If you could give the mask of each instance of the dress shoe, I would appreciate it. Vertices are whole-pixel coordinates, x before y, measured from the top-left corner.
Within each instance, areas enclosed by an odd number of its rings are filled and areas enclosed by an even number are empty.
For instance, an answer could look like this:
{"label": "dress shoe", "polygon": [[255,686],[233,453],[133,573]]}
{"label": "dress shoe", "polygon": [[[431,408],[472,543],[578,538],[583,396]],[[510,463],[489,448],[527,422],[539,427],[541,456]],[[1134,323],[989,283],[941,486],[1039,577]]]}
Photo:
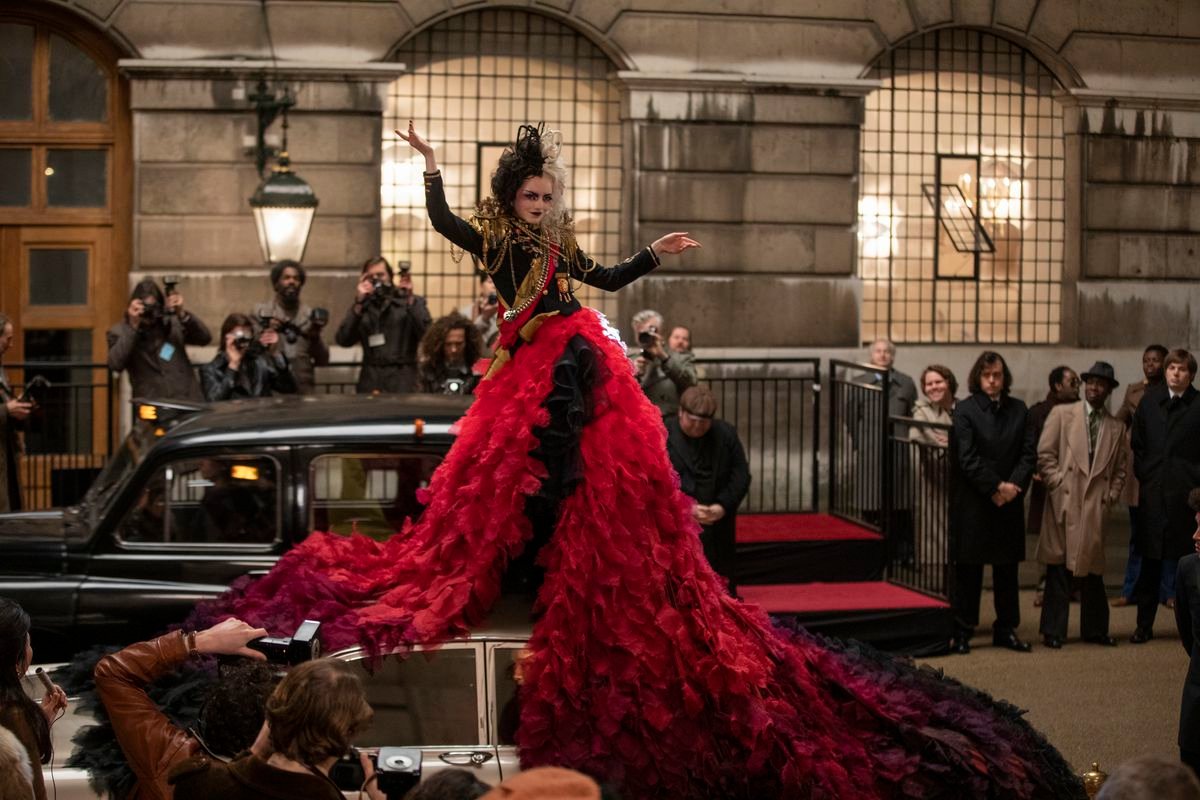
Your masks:
{"label": "dress shoe", "polygon": [[949,651],[952,654],[969,654],[971,649],[970,646],[969,637],[957,636],[951,639]]}
{"label": "dress shoe", "polygon": [[1114,607],[1124,607],[1132,604],[1130,598],[1123,596],[1118,596],[1111,601],[1110,605]]}
{"label": "dress shoe", "polygon": [[1053,649],[1061,649],[1064,643],[1062,639],[1058,637],[1050,635],[1045,635],[1043,638],[1043,644],[1047,647]]}
{"label": "dress shoe", "polygon": [[1005,632],[995,632],[993,636],[993,642],[994,646],[1007,648],[1016,652],[1030,652],[1032,648],[1031,644],[1020,639],[1017,636],[1012,630]]}
{"label": "dress shoe", "polygon": [[1135,630],[1129,641],[1134,644],[1141,644],[1147,642],[1153,638],[1154,634],[1151,628],[1139,626]]}
{"label": "dress shoe", "polygon": [[1084,637],[1083,641],[1090,644],[1094,644],[1109,647],[1116,647],[1118,643],[1114,637],[1107,635],[1102,635],[1100,636],[1094,636]]}

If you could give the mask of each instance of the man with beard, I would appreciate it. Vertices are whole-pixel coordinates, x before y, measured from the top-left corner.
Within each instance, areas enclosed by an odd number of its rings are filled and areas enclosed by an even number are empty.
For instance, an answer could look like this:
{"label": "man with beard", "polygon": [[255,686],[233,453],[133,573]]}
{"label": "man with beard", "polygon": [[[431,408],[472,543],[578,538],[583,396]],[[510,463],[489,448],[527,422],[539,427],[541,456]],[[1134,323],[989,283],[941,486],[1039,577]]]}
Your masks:
{"label": "man with beard", "polygon": [[169,291],[165,296],[153,280],[147,277],[134,288],[123,320],[112,326],[107,333],[108,365],[113,372],[128,371],[133,397],[142,398],[204,400],[194,369],[186,353],[186,345],[203,346],[212,342],[211,332],[201,320],[184,309],[183,296],[168,285]]}
{"label": "man with beard", "polygon": [[432,321],[425,299],[415,294],[408,262],[400,262],[398,280],[388,260],[380,256],[368,259],[362,268],[354,302],[337,330],[335,341],[341,348],[361,344],[363,351],[363,364],[357,385],[358,394],[385,392],[413,392],[416,386],[418,345]]}
{"label": "man with beard", "polygon": [[272,301],[255,306],[254,317],[264,329],[275,330],[279,335],[279,349],[286,358],[300,394],[312,394],[315,389],[315,366],[327,366],[330,361],[329,349],[320,337],[329,315],[322,309],[317,309],[317,314],[300,300],[301,291],[306,281],[306,274],[302,265],[293,260],[282,260],[272,267],[269,277],[276,293]]}

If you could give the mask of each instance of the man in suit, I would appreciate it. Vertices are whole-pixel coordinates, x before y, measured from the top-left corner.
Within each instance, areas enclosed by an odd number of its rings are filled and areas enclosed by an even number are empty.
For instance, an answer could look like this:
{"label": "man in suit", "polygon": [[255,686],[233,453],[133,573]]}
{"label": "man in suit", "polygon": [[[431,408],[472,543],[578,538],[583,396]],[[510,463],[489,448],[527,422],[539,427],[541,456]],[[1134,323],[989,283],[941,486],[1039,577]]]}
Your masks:
{"label": "man in suit", "polygon": [[1027,411],[1024,402],[1010,396],[1013,376],[1001,354],[985,350],[972,368],[968,382],[971,396],[955,405],[950,446],[951,464],[950,540],[956,568],[953,602],[955,630],[951,651],[966,654],[970,649],[969,641],[979,620],[984,565],[992,564],[996,618],[993,629],[993,645],[1028,653],[1032,645],[1019,639],[1016,633],[1020,620],[1018,568],[1025,555],[1024,507],[1020,499],[1029,484],[1036,465],[1036,447],[1026,423]]}
{"label": "man in suit", "polygon": [[1038,446],[1038,468],[1048,495],[1039,534],[1037,556],[1047,572],[1040,627],[1045,646],[1055,649],[1061,648],[1066,637],[1073,576],[1082,578],[1080,630],[1084,642],[1113,646],[1117,643],[1108,633],[1109,613],[1103,579],[1104,566],[1103,511],[1118,501],[1126,475],[1124,426],[1107,411],[1106,402],[1118,384],[1111,364],[1100,361],[1084,374],[1086,402],[1060,405],[1052,409],[1045,423]]}
{"label": "man in suit", "polygon": [[1200,639],[1200,556],[1200,488],[1195,488],[1188,494],[1188,506],[1194,513],[1195,529],[1192,535],[1193,552],[1179,560],[1176,580],[1177,600],[1175,608],[1176,623],[1182,644],[1190,659],[1189,669],[1182,692],[1178,741],[1182,761],[1200,776],[1200,651],[1196,648]]}
{"label": "man in suit", "polygon": [[1188,492],[1200,484],[1200,394],[1192,385],[1197,369],[1197,361],[1187,350],[1177,349],[1170,352],[1164,362],[1165,385],[1147,390],[1135,413],[1132,432],[1135,474],[1140,483],[1137,547],[1142,556],[1142,566],[1133,594],[1138,606],[1137,623],[1131,642],[1141,644],[1152,638],[1164,560],[1180,558],[1192,549],[1193,515],[1187,504]]}
{"label": "man in suit", "polygon": [[[1140,573],[1141,557],[1136,548],[1139,486],[1132,470],[1131,428],[1134,415],[1147,389],[1164,384],[1163,367],[1168,351],[1163,345],[1153,344],[1145,349],[1142,356],[1143,380],[1128,385],[1122,403],[1114,415],[1126,427],[1127,459],[1130,465],[1121,500],[1128,507],[1130,522],[1130,545],[1124,581],[1120,595],[1112,602],[1113,606],[1126,606],[1132,601],[1133,588]],[[1162,581],[1160,588],[1160,601],[1165,603],[1174,596],[1174,565],[1164,565]]]}
{"label": "man in suit", "polygon": [[[0,513],[22,510],[18,469],[18,456],[21,448],[18,430],[23,427],[33,409],[32,404],[18,398],[12,387],[8,383],[2,368],[0,368]],[[0,360],[10,348],[14,340],[14,328],[11,318],[0,312]]]}
{"label": "man in suit", "polygon": [[736,513],[749,488],[750,475],[744,450],[733,426],[715,418],[718,402],[706,387],[691,387],[682,394],[678,414],[667,420],[668,450],[672,463],[680,477],[681,490],[694,500],[693,516],[702,526],[701,539],[706,557],[715,571],[727,580],[732,594],[736,589],[734,568]]}

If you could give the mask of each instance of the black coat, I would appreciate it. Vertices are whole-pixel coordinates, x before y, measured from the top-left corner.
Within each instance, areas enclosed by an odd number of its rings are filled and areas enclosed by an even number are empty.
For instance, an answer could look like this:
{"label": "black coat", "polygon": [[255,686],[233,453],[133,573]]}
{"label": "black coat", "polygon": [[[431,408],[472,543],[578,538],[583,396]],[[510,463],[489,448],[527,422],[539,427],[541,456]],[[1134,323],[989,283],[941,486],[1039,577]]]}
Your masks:
{"label": "black coat", "polygon": [[201,400],[203,396],[191,363],[186,352],[186,345],[205,346],[212,341],[212,334],[199,318],[189,313],[182,318],[178,315],[166,315],[158,326],[134,329],[124,319],[112,326],[106,334],[108,349],[107,364],[113,372],[128,371],[132,393],[134,398]]}
{"label": "black coat", "polygon": [[986,394],[977,393],[955,406],[950,444],[952,469],[951,492],[951,547],[957,562],[973,564],[1009,564],[1022,561],[1025,556],[1023,495],[998,508],[990,499],[1001,482],[1010,482],[1027,491],[1036,463],[1036,443],[1027,422],[1027,410],[1023,401],[1010,397],[1004,398],[995,409]]}
{"label": "black coat", "polygon": [[[394,296],[380,301],[369,300],[363,304],[350,306],[335,335],[335,341],[340,347],[362,346],[363,361],[356,389],[361,395],[374,392],[403,393],[415,391],[417,375],[417,352],[420,341],[432,322],[425,298],[414,295],[411,305],[406,297]],[[382,344],[371,345],[372,336],[383,335]]]}
{"label": "black coat", "polygon": [[1178,741],[1181,750],[1200,752],[1200,651],[1196,648],[1200,640],[1200,585],[1200,556],[1193,554],[1180,559],[1177,571],[1175,617],[1182,645],[1191,658],[1182,693]]}
{"label": "black coat", "polygon": [[1195,529],[1194,513],[1187,504],[1187,496],[1191,489],[1200,487],[1200,392],[1189,385],[1176,405],[1171,405],[1167,386],[1160,385],[1148,388],[1134,415],[1132,429],[1135,474],[1140,484],[1138,525],[1136,545],[1143,556],[1155,559],[1176,559],[1192,551],[1191,536]]}
{"label": "black coat", "polygon": [[209,402],[243,398],[266,397],[276,394],[291,394],[297,392],[297,386],[285,358],[280,354],[269,355],[263,354],[244,356],[237,371],[231,370],[226,353],[220,352],[213,360],[199,369],[205,397]]}
{"label": "black coat", "polygon": [[679,477],[682,491],[698,503],[706,505],[717,503],[725,509],[725,516],[715,524],[703,527],[702,538],[706,555],[715,571],[732,580],[735,543],[736,513],[749,488],[751,477],[743,447],[733,426],[721,420],[713,420],[712,427],[702,439],[711,442],[714,479],[712,492],[706,492],[699,489],[690,461],[687,435],[682,431],[677,415],[666,419],[668,454]]}

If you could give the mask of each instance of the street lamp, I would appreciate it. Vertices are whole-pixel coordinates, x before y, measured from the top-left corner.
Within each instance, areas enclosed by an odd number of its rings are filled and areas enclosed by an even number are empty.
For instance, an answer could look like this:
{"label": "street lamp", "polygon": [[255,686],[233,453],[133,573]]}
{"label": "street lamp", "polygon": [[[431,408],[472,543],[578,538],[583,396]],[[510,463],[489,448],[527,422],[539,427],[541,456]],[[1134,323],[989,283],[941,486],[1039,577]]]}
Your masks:
{"label": "street lamp", "polygon": [[291,170],[287,150],[279,153],[278,162],[271,176],[260,185],[249,201],[253,211],[260,245],[264,257],[269,264],[286,259],[302,261],[318,200],[309,184]]}
{"label": "street lamp", "polygon": [[287,147],[288,109],[294,102],[287,92],[278,101],[272,92],[268,92],[265,82],[260,82],[256,93],[251,98],[255,103],[259,121],[256,155],[256,162],[261,174],[267,159],[264,131],[278,112],[282,112],[282,144],[278,157],[269,177],[262,181],[249,201],[254,215],[260,247],[267,263],[276,263],[285,259],[302,261],[318,201],[310,185],[291,170]]}

